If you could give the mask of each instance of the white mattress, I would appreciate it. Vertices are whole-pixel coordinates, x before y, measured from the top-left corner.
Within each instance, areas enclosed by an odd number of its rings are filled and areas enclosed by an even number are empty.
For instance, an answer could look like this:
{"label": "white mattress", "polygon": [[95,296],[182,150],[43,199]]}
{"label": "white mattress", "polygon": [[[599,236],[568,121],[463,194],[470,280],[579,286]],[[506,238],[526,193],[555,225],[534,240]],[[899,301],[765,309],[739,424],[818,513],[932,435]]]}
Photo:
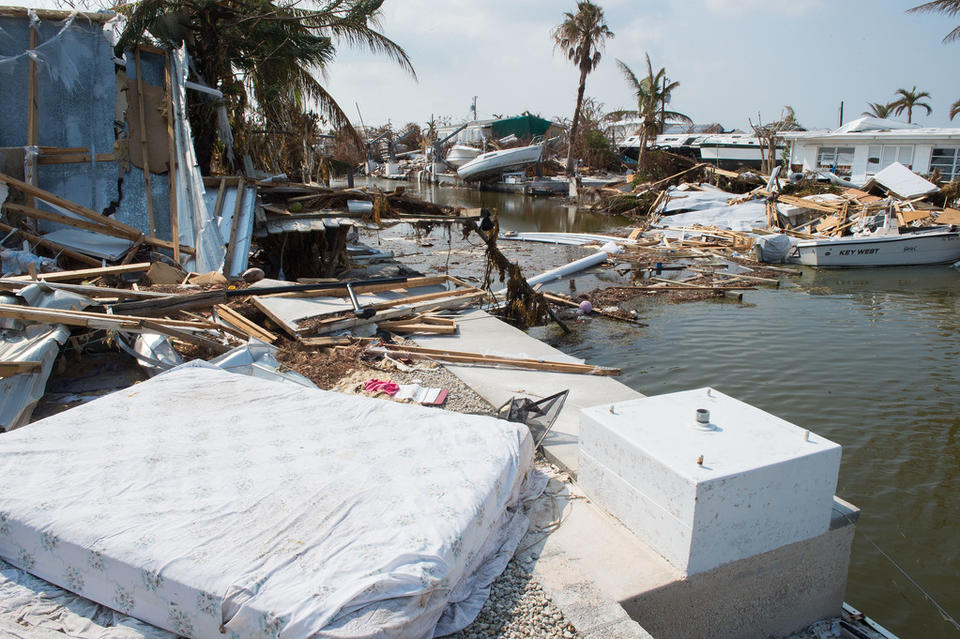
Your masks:
{"label": "white mattress", "polygon": [[158,627],[193,638],[302,637],[428,637],[453,632],[472,621],[486,597],[488,584],[501,572],[528,523],[518,507],[533,483],[532,442],[525,426],[499,420],[279,384],[206,367],[184,366],[135,386],[0,436],[0,557],[41,578]]}

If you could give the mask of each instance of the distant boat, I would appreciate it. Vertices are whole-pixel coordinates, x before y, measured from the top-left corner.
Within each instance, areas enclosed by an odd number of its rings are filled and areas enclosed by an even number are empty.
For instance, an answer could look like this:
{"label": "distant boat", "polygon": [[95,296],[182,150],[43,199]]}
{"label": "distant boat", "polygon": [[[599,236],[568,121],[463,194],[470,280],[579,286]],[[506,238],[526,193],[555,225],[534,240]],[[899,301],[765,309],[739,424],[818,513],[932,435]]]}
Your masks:
{"label": "distant boat", "polygon": [[522,167],[539,161],[542,153],[542,143],[529,146],[513,148],[485,153],[466,163],[458,169],[458,173],[461,178],[468,181],[473,181],[495,176],[505,170]]}
{"label": "distant boat", "polygon": [[[744,167],[759,168],[762,163],[763,150],[755,135],[742,133],[730,133],[728,134],[677,134],[659,135],[650,144],[651,148],[663,150],[711,164],[720,168],[733,169]],[[618,146],[619,152],[636,161],[641,143],[641,136],[635,135],[627,138]],[[781,158],[785,148],[782,143],[776,146],[776,157]]]}
{"label": "distant boat", "polygon": [[939,227],[931,230],[889,235],[837,237],[799,241],[796,245],[797,255],[801,264],[824,268],[894,266],[940,264],[951,263],[960,260],[960,232],[950,227]]}
{"label": "distant boat", "polygon": [[481,149],[467,145],[455,144],[448,152],[445,159],[448,164],[459,167],[474,159],[481,153]]}

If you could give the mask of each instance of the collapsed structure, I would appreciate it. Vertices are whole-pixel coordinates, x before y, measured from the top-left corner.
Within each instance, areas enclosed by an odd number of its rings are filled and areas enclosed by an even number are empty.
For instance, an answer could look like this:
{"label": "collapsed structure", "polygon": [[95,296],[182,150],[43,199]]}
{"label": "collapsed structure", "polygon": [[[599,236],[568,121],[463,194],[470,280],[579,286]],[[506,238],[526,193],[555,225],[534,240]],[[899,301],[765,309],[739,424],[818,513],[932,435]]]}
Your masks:
{"label": "collapsed structure", "polygon": [[[536,575],[567,603],[590,591],[602,605],[569,608],[576,627],[613,636],[644,636],[640,623],[660,637],[785,635],[840,614],[856,509],[835,498],[838,445],[706,389],[681,396],[647,399],[611,378],[620,371],[564,355],[476,306],[534,300],[516,316],[537,315],[549,302],[581,308],[581,299],[534,289],[567,274],[615,260],[644,262],[640,291],[733,292],[776,280],[734,262],[752,249],[757,219],[783,224],[777,205],[789,197],[769,187],[730,207],[730,195],[703,185],[678,188],[658,198],[654,213],[673,228],[637,228],[631,237],[561,236],[559,242],[604,246],[569,265],[526,279],[497,250],[496,225],[482,212],[426,205],[403,194],[198,174],[185,109],[189,91],[212,91],[190,81],[185,52],[145,48],[113,58],[108,15],[4,10],[0,26],[14,44],[0,40],[0,68],[22,88],[0,95],[13,123],[0,129],[5,230],[28,248],[4,250],[0,365],[0,469],[0,557],[18,568],[109,608],[186,637],[443,635],[469,626],[528,527],[528,508],[545,481],[533,468],[534,438],[518,423],[319,391],[308,377],[280,364],[296,357],[319,360],[343,345],[398,372],[418,362],[440,363],[492,405],[514,406],[520,388],[529,406],[570,389],[537,436],[545,455],[581,480],[565,486],[561,514],[536,527]],[[350,244],[351,226],[460,224],[483,237],[490,271],[505,266],[507,290],[493,292],[454,276],[409,273],[388,254]],[[31,424],[31,415],[64,343],[79,351],[100,341],[124,351],[155,377]],[[723,208],[743,218],[706,228],[667,214]],[[659,255],[684,258],[684,251],[710,263],[686,263],[671,280]],[[770,439],[769,454],[748,460],[737,449],[758,438]],[[266,253],[259,272],[247,270],[253,244]],[[400,394],[379,378],[363,380],[369,391]],[[421,404],[443,403],[442,394],[409,391]],[[627,312],[598,309],[607,318],[638,324]],[[389,266],[366,278],[362,267],[378,262]]]}

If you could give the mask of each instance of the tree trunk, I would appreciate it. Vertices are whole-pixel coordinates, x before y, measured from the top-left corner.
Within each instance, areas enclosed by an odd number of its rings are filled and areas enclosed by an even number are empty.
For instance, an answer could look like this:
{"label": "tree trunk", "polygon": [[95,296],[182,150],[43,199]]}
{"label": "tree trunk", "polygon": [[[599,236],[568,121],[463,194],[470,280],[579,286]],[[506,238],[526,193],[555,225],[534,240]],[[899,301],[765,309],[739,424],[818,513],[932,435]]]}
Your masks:
{"label": "tree trunk", "polygon": [[637,172],[641,172],[643,169],[643,165],[646,153],[646,149],[648,140],[648,127],[644,124],[641,128],[641,137],[638,151],[637,168]]}
{"label": "tree trunk", "polygon": [[579,121],[585,89],[585,83],[587,72],[585,69],[581,69],[580,80],[578,90],[577,99],[570,132],[568,148],[568,154],[566,162],[566,176],[574,176],[574,149],[576,142],[579,125]]}

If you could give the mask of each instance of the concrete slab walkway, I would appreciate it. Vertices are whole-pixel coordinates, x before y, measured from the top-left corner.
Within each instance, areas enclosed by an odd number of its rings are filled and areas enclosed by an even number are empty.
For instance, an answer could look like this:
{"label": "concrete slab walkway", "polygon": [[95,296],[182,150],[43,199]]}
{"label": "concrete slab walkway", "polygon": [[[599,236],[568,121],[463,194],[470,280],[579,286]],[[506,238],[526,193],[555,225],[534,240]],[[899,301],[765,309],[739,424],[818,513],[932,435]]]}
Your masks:
{"label": "concrete slab walkway", "polygon": [[[567,389],[571,392],[550,433],[544,441],[543,450],[547,458],[575,475],[578,467],[578,445],[580,408],[640,398],[644,396],[611,377],[564,373],[445,364],[445,367],[495,407],[518,395],[538,400]],[[413,341],[421,346],[512,357],[522,357],[564,362],[583,363],[583,361],[565,354],[518,329],[481,310],[473,310],[458,316],[459,334],[446,336],[414,336]]]}

